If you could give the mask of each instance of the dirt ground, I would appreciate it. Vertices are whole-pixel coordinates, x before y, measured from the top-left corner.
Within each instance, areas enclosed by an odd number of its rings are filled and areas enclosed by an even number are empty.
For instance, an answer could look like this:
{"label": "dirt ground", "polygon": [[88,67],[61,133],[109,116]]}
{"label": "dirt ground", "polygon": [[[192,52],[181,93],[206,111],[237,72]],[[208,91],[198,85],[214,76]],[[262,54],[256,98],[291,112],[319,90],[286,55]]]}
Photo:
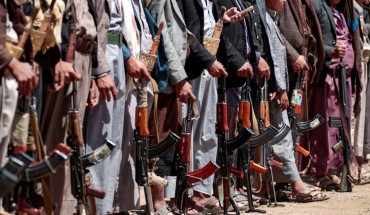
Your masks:
{"label": "dirt ground", "polygon": [[[365,185],[359,185],[354,187],[353,192],[349,193],[329,192],[324,192],[330,196],[329,200],[321,202],[305,203],[299,203],[283,202],[284,207],[274,207],[260,206],[259,209],[265,210],[267,215],[299,215],[303,214],[308,215],[365,215],[370,214],[370,184]],[[247,214],[254,215],[260,213],[247,213],[243,212],[240,214]],[[142,206],[145,200],[144,195],[142,195]]]}
{"label": "dirt ground", "polygon": [[[330,199],[322,202],[304,203],[296,203],[284,202],[285,207],[280,207],[270,208],[266,206],[261,206],[260,209],[266,210],[267,214],[276,215],[280,214],[289,215],[303,214],[308,215],[327,215],[331,214],[336,215],[361,215],[370,214],[370,184],[365,185],[359,185],[354,187],[353,192],[349,193],[329,192],[324,192],[330,196]],[[257,214],[255,213],[248,213],[251,214]],[[247,214],[246,212],[241,214]]]}

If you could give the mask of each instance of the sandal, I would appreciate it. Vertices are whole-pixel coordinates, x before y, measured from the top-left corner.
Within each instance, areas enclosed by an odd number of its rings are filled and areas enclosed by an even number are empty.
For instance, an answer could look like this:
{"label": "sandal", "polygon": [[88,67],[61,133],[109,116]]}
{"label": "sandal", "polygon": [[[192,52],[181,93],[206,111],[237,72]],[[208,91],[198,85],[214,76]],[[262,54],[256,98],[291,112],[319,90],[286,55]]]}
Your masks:
{"label": "sandal", "polygon": [[166,205],[162,207],[156,211],[155,211],[154,215],[166,215],[170,213],[172,213],[172,212],[171,208],[167,205]]}
{"label": "sandal", "polygon": [[298,191],[295,197],[289,197],[289,200],[292,201],[302,203],[312,202],[328,200],[330,197],[323,194],[322,192],[318,191],[314,191],[308,190],[307,194],[306,192],[304,192]]}
{"label": "sandal", "polygon": [[188,211],[189,211],[193,209],[197,211],[199,212],[194,214],[217,214],[221,212],[222,212],[222,208],[216,206],[218,202],[218,200],[213,196],[212,195],[204,205],[201,205],[194,201],[193,199],[189,198],[188,203]]}
{"label": "sandal", "polygon": [[[247,194],[243,194],[237,191],[235,191],[233,198],[233,199],[236,203],[243,204],[247,209],[248,203],[248,198]],[[259,202],[261,198],[256,196],[252,194],[252,198],[253,204],[256,208],[257,206],[258,208]],[[242,209],[242,207],[239,207],[240,210],[245,210],[244,208]]]}

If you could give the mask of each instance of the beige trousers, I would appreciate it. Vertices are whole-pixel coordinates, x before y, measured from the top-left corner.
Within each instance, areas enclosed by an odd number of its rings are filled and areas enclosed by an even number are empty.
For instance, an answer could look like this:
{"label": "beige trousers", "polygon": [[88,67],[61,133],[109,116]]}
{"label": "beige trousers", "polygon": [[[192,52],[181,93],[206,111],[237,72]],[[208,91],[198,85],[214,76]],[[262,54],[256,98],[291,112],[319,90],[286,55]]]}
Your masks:
{"label": "beige trousers", "polygon": [[[4,165],[7,161],[6,157],[8,145],[10,137],[11,129],[13,120],[15,115],[16,107],[17,103],[18,93],[17,89],[18,85],[17,81],[10,75],[5,77],[1,77],[0,82],[0,167]],[[2,200],[0,197],[0,211],[3,210],[2,205]]]}
{"label": "beige trousers", "polygon": [[[41,118],[41,129],[42,137],[46,146],[47,153],[52,152],[55,146],[60,143],[66,143],[67,131],[67,112],[70,101],[70,94],[72,90],[72,84],[63,88],[63,89],[56,93],[45,92],[43,111]],[[52,201],[58,205],[54,214],[73,214],[74,210],[75,202],[74,198],[71,194],[70,171],[69,160],[64,165],[64,166],[58,169],[56,173],[50,176],[50,182],[52,197]],[[82,121],[84,115],[91,78],[91,55],[83,55],[75,51],[75,68],[82,76],[81,80],[77,82],[78,96],[78,109]]]}

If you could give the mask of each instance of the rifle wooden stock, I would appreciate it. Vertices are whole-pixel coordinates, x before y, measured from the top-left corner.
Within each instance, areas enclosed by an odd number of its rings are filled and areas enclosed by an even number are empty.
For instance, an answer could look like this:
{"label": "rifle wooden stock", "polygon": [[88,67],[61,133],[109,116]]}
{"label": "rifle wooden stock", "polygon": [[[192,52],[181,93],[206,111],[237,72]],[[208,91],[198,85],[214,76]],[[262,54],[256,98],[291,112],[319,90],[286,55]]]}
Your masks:
{"label": "rifle wooden stock", "polygon": [[229,173],[234,174],[232,175],[236,175],[234,176],[241,179],[244,178],[244,173],[243,171],[233,167],[230,165],[229,166]]}
{"label": "rifle wooden stock", "polygon": [[190,172],[188,172],[188,175],[187,182],[190,184],[196,183],[201,181],[209,177],[215,173],[219,168],[219,166],[215,163],[211,161],[203,167],[197,170]]}
{"label": "rifle wooden stock", "polygon": [[217,121],[219,124],[219,128],[221,132],[227,132],[229,129],[228,125],[227,108],[227,104],[225,103],[218,103],[217,106]]}
{"label": "rifle wooden stock", "polygon": [[249,169],[252,170],[253,170],[259,173],[264,174],[267,172],[267,169],[264,167],[256,163],[252,160],[251,160],[249,164]]}
{"label": "rifle wooden stock", "polygon": [[280,162],[279,162],[272,158],[270,158],[270,166],[277,167],[275,168],[282,169],[283,168],[283,164]]}
{"label": "rifle wooden stock", "polygon": [[298,144],[296,144],[295,147],[295,151],[301,154],[303,155],[301,156],[308,157],[310,154],[311,153]]}
{"label": "rifle wooden stock", "polygon": [[191,143],[191,134],[189,133],[183,133],[181,136],[181,140],[180,144],[179,151],[182,155],[181,158],[181,162],[184,163],[190,163],[191,159],[190,157]]}
{"label": "rifle wooden stock", "polygon": [[81,147],[85,145],[84,144],[82,133],[80,118],[78,112],[72,112],[74,113],[70,113],[70,134],[72,139],[72,143]]}
{"label": "rifle wooden stock", "polygon": [[242,127],[244,127],[251,128],[252,124],[251,126],[251,103],[247,101],[243,106],[243,110]]}
{"label": "rifle wooden stock", "polygon": [[149,131],[148,124],[148,108],[146,107],[137,107],[136,109],[135,124],[136,128],[139,128],[139,135],[143,137],[148,137],[150,133]]}
{"label": "rifle wooden stock", "polygon": [[266,128],[270,127],[269,109],[269,105],[267,101],[261,101],[260,104],[260,119],[264,121],[264,124]]}

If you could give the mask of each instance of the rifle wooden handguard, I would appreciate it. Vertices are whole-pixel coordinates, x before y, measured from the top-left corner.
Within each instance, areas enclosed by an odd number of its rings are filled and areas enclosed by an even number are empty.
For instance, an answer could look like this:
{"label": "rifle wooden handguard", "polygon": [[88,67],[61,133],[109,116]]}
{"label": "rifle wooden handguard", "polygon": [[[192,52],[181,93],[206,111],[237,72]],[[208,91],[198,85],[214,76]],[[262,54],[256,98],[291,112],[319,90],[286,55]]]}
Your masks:
{"label": "rifle wooden handguard", "polygon": [[296,144],[295,149],[295,151],[300,153],[301,154],[303,155],[301,156],[308,157],[310,154],[310,152],[305,149],[298,144]]}
{"label": "rifle wooden handguard", "polygon": [[249,164],[249,169],[252,170],[253,170],[259,173],[264,174],[267,172],[267,169],[264,167],[256,163],[252,160],[251,160]]}
{"label": "rifle wooden handguard", "polygon": [[251,112],[251,103],[249,102],[245,102],[245,104],[243,106],[243,112],[242,127],[252,128],[251,127],[251,118],[250,120]]}
{"label": "rifle wooden handguard", "polygon": [[137,107],[136,109],[135,124],[138,129],[139,127],[139,135],[145,137],[149,136],[150,132],[149,133],[148,122],[148,108],[146,107]]}
{"label": "rifle wooden handguard", "polygon": [[219,128],[221,132],[225,132],[229,130],[228,124],[227,109],[227,104],[225,103],[218,103],[217,106],[217,121],[219,124]]}
{"label": "rifle wooden handguard", "polygon": [[244,112],[243,113],[244,109],[244,105],[247,104],[243,101],[240,101],[239,104],[239,110],[238,117],[239,121],[242,121],[243,120]]}
{"label": "rifle wooden handguard", "polygon": [[269,105],[267,101],[261,101],[260,104],[260,119],[264,120],[265,126],[266,128],[270,127],[269,110]]}
{"label": "rifle wooden handguard", "polygon": [[70,122],[71,122],[70,126],[71,126],[70,130],[72,133],[70,134],[72,137],[73,144],[75,144],[79,146],[83,146],[84,144],[82,133],[80,118],[79,114],[77,113],[70,113],[70,118],[71,118]]}
{"label": "rifle wooden handguard", "polygon": [[185,133],[187,134],[182,134],[181,137],[180,147],[179,150],[182,156],[181,157],[181,162],[184,163],[190,163],[191,157],[190,159],[191,142],[191,134],[189,133]]}
{"label": "rifle wooden handguard", "polygon": [[243,171],[233,167],[231,165],[227,168],[229,169],[229,173],[233,174],[236,177],[240,179],[244,178],[244,173]]}

